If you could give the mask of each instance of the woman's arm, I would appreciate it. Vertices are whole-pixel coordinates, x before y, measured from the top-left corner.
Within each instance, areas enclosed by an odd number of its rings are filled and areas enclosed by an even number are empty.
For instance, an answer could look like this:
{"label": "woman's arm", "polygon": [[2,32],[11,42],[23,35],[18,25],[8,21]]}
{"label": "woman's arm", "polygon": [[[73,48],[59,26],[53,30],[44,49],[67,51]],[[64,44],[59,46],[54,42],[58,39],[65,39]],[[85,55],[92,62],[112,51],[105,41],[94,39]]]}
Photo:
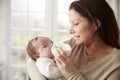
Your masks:
{"label": "woman's arm", "polygon": [[76,72],[67,77],[67,80],[87,80],[78,72]]}
{"label": "woman's arm", "polygon": [[75,65],[73,60],[68,56],[64,53],[65,52],[60,49],[58,49],[58,52],[56,57],[55,58],[57,65],[61,72],[64,76],[64,78],[65,76],[67,80],[86,80],[78,71]]}
{"label": "woman's arm", "polygon": [[[100,80],[120,80],[120,68],[116,69],[110,73],[109,73],[109,75],[107,76],[105,74],[106,78],[104,76],[103,77],[101,76],[101,79]],[[67,80],[87,80],[80,74],[80,72],[76,72],[76,73],[71,74],[70,76],[67,77]],[[102,79],[103,78],[103,79]]]}

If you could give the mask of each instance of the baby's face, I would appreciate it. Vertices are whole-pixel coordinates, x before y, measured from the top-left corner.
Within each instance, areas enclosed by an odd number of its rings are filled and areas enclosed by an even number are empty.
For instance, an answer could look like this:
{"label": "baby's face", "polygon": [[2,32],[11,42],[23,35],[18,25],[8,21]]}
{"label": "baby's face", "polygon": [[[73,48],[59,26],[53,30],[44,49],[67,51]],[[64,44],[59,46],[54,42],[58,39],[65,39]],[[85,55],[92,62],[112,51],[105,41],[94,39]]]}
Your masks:
{"label": "baby's face", "polygon": [[35,39],[37,40],[33,42],[33,43],[37,49],[40,55],[40,57],[46,57],[53,58],[53,55],[51,51],[51,48],[53,44],[52,40],[48,39],[50,38],[44,37],[38,37],[38,39]]}

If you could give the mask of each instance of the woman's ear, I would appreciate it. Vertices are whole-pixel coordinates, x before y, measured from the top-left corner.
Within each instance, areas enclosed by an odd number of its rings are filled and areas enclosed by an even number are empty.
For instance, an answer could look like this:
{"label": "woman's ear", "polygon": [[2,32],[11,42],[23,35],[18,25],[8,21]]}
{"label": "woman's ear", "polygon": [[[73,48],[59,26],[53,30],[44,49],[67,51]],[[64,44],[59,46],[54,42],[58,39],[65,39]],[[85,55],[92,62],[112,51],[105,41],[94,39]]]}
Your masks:
{"label": "woman's ear", "polygon": [[95,24],[94,22],[95,27],[95,30],[97,30],[101,27],[101,23],[100,23],[99,19],[96,19]]}
{"label": "woman's ear", "polygon": [[101,25],[101,21],[100,23],[99,19],[96,20],[97,26],[99,29]]}

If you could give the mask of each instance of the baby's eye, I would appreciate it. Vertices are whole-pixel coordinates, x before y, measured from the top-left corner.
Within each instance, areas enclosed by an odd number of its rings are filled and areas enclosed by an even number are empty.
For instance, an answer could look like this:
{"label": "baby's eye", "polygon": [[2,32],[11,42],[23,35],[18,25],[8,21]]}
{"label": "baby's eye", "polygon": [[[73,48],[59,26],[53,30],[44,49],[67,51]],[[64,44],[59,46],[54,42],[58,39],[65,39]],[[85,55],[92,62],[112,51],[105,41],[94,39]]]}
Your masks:
{"label": "baby's eye", "polygon": [[49,45],[45,45],[43,47],[45,48]]}
{"label": "baby's eye", "polygon": [[53,44],[53,41],[50,42]]}

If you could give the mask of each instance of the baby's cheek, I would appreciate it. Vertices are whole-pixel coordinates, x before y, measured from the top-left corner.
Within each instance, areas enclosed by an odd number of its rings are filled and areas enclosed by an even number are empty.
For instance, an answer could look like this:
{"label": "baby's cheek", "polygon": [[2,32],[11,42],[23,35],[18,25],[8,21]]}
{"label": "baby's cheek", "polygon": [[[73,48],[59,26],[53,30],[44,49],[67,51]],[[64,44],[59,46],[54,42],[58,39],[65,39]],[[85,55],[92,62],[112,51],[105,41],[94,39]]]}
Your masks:
{"label": "baby's cheek", "polygon": [[49,50],[48,48],[47,53],[49,56],[49,57],[53,57],[53,55],[50,48]]}

